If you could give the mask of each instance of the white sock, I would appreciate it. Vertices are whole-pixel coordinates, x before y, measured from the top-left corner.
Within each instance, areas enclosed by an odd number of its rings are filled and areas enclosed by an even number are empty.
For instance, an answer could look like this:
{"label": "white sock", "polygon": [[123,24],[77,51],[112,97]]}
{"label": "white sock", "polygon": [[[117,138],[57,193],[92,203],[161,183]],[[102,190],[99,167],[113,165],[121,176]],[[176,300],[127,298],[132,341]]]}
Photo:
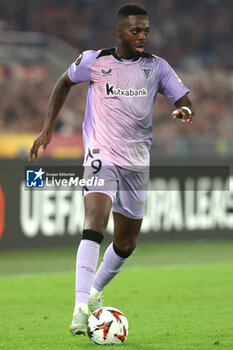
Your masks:
{"label": "white sock", "polygon": [[95,275],[94,280],[92,284],[95,288],[96,290],[103,291],[107,284],[120,272],[121,268],[127,259],[128,258],[123,258],[118,255],[115,251],[113,243],[111,243],[108,248],[107,248],[103,257],[103,259]]}

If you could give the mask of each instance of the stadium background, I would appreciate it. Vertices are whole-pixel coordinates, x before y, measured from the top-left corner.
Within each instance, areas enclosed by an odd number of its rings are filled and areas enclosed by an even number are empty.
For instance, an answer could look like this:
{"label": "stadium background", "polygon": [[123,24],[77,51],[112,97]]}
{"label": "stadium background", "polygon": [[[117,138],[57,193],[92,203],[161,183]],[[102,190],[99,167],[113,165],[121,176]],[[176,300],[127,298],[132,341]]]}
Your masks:
{"label": "stadium background", "polygon": [[[130,324],[129,336],[124,346],[129,350],[194,350],[233,350],[233,305],[232,301],[233,279],[233,192],[232,177],[226,181],[215,175],[220,166],[228,166],[232,175],[233,131],[232,115],[233,65],[232,39],[233,35],[233,0],[140,0],[149,12],[151,28],[148,50],[167,59],[192,91],[191,96],[196,108],[196,115],[192,127],[170,119],[170,114],[174,107],[160,96],[154,111],[151,184],[155,187],[156,175],[159,170],[159,191],[149,191],[146,215],[137,248],[120,273],[104,291],[104,305],[115,306],[126,314]],[[75,58],[78,50],[97,49],[115,45],[115,12],[126,1],[112,0],[0,0],[0,301],[0,350],[62,350],[91,349],[94,345],[85,337],[70,337],[69,329],[74,303],[75,258],[83,221],[83,205],[80,191],[25,191],[25,166],[29,166],[28,152],[35,137],[41,129],[50,93],[56,80]],[[38,167],[81,164],[83,155],[81,131],[87,87],[84,83],[73,88],[56,124],[53,141],[39,162],[29,164]],[[108,234],[101,248],[100,261],[112,235]],[[197,170],[196,166],[207,166],[207,175]],[[208,187],[201,191],[192,191],[192,185]],[[179,190],[183,178],[189,191]]]}
{"label": "stadium background", "polygon": [[[49,96],[56,80],[75,58],[78,50],[95,49],[114,46],[116,41],[115,34],[115,15],[119,7],[127,1],[91,0],[66,1],[58,0],[27,0],[20,2],[13,0],[0,2],[0,220],[0,249],[34,246],[47,246],[76,243],[80,236],[83,217],[83,212],[81,195],[62,191],[31,193],[24,190],[24,168],[27,163],[28,152],[35,137],[41,128],[46,111]],[[232,45],[233,23],[233,5],[231,0],[196,0],[192,2],[181,0],[147,0],[139,2],[148,10],[151,28],[147,50],[165,58],[172,65],[192,91],[190,96],[197,110],[192,127],[171,120],[172,105],[159,95],[154,111],[153,128],[152,165],[186,166],[203,165],[231,165],[233,153],[232,93],[233,87],[233,56]],[[232,186],[226,190],[222,182],[222,191],[216,191],[214,183],[209,178],[209,190],[186,200],[170,189],[169,182],[165,183],[165,191],[150,192],[142,238],[199,238],[232,237],[233,221],[233,199]],[[81,130],[85,106],[87,85],[82,84],[73,88],[56,124],[53,140],[38,165],[65,165],[80,164],[83,153]],[[193,208],[189,209],[191,200]]]}

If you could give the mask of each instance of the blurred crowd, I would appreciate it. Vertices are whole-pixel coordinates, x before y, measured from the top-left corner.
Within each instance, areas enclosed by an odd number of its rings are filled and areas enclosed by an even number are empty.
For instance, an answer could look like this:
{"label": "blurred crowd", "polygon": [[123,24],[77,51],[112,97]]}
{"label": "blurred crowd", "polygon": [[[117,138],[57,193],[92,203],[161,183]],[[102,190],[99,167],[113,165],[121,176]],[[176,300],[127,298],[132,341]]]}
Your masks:
{"label": "blurred crowd", "polygon": [[[185,138],[197,143],[201,140],[216,139],[216,142],[233,140],[233,126],[232,119],[233,101],[232,97],[233,83],[233,54],[232,45],[233,23],[233,0],[196,0],[192,2],[185,0],[143,0],[139,3],[149,11],[151,29],[148,50],[166,59],[178,72],[185,83],[193,91],[191,96],[196,108],[196,116],[192,127],[171,120],[170,116],[174,107],[166,101],[163,97],[159,97],[154,112],[154,118],[153,123],[155,140],[160,140]],[[115,17],[117,10],[122,4],[137,1],[101,0],[39,0],[25,0],[21,2],[14,0],[1,0],[0,5],[0,30],[15,31],[36,31],[59,37],[76,48],[83,50],[92,48],[111,47],[115,45]],[[54,83],[50,65],[44,64],[24,64],[16,62],[12,64],[0,63],[0,132],[39,132],[47,109],[48,101]],[[86,99],[87,84],[83,84],[73,88],[56,125],[56,130],[66,135],[81,131]]]}
{"label": "blurred crowd", "polygon": [[[195,74],[181,73],[181,77],[185,83],[191,90],[191,98],[193,101],[196,109],[196,113],[193,124],[191,127],[172,120],[170,116],[175,107],[161,96],[158,96],[157,102],[154,109],[154,118],[153,122],[154,130],[154,135],[157,140],[165,138],[179,137],[200,136],[204,139],[207,138],[222,138],[230,141],[233,137],[233,124],[232,120],[233,102],[232,96],[233,84],[233,77],[220,71],[199,71]],[[50,67],[45,65],[23,66],[19,64],[0,67],[0,130],[11,132],[15,131],[22,132],[39,132],[42,126],[44,117],[47,111],[48,101],[53,85]],[[63,108],[60,113],[60,117],[54,128],[66,135],[76,132],[81,132],[86,100],[87,84],[81,84],[72,88],[67,100]]]}
{"label": "blurred crowd", "polygon": [[[44,118],[47,112],[49,97],[53,88],[54,83],[52,77],[51,67],[47,65],[24,65],[16,63],[8,65],[0,65],[0,131],[11,132],[39,132],[42,127]],[[86,96],[85,98],[86,88],[80,85],[78,95],[78,101],[73,91],[68,98],[67,102],[62,110],[61,116],[55,126],[55,129],[64,133],[68,134],[81,131],[82,120],[84,113]]]}
{"label": "blurred crowd", "polygon": [[[181,0],[141,0],[137,1],[147,9],[150,19],[151,30],[149,42],[149,49],[167,59],[171,64],[176,66],[186,64],[190,61],[194,64],[216,68],[227,69],[233,68],[232,34],[233,30],[233,0],[197,0],[193,1]],[[0,0],[0,29],[8,30],[35,31],[57,36],[69,43],[74,47],[83,50],[91,48],[95,49],[103,47],[115,46],[115,21],[118,8],[125,3],[138,2],[134,0],[42,0],[38,1],[34,0]]]}

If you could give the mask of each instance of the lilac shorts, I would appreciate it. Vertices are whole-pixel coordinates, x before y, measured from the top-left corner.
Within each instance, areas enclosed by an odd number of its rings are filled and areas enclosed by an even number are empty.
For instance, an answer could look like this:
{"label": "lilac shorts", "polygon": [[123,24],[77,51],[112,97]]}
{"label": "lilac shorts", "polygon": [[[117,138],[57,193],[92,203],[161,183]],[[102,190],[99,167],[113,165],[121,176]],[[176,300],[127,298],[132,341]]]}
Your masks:
{"label": "lilac shorts", "polygon": [[86,184],[83,188],[83,196],[96,192],[103,193],[109,196],[112,201],[112,211],[133,219],[140,219],[144,217],[145,211],[145,207],[148,184],[149,176],[149,172],[142,172],[129,170],[118,166],[110,162],[89,157],[84,166],[84,173],[83,177],[86,181]]}

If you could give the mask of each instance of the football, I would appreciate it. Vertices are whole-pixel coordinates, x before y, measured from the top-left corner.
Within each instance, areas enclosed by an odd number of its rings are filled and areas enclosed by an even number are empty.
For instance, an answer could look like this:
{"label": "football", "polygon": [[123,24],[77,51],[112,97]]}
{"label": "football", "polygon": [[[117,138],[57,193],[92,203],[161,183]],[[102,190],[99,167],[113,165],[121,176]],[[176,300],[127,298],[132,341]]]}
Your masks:
{"label": "football", "polygon": [[123,344],[128,335],[128,321],[124,314],[119,310],[115,308],[111,307],[102,307],[91,314],[88,321],[88,335],[91,340],[94,344],[103,345],[114,345],[114,344],[118,345]]}

